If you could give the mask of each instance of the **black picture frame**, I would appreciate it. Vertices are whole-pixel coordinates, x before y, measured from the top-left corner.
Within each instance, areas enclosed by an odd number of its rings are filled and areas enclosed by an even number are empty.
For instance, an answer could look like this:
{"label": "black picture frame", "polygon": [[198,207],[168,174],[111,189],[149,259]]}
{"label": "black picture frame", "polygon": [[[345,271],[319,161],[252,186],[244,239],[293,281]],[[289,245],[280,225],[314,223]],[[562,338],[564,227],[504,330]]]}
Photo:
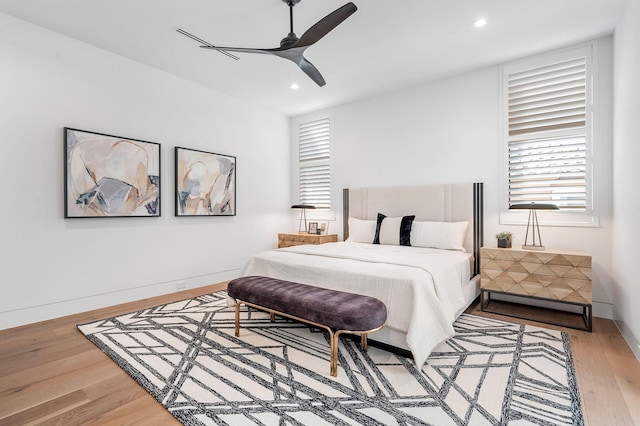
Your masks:
{"label": "black picture frame", "polygon": [[236,157],[222,154],[181,147],[175,147],[175,216],[236,216]]}
{"label": "black picture frame", "polygon": [[64,218],[143,217],[161,217],[161,151],[159,143],[72,128],[64,126]]}

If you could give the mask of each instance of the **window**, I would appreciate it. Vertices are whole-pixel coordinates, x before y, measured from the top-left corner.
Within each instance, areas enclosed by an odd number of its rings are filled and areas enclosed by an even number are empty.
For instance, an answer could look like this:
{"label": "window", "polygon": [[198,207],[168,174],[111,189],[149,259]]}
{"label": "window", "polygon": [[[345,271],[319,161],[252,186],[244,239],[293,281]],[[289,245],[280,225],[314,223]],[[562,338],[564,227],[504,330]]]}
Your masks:
{"label": "window", "polygon": [[299,197],[300,203],[313,205],[320,209],[331,209],[331,183],[330,156],[331,152],[330,139],[330,121],[328,117],[299,123],[298,127],[299,173]]}
{"label": "window", "polygon": [[506,214],[510,205],[534,202],[557,204],[562,212],[554,218],[563,224],[593,222],[594,207],[592,176],[592,106],[593,102],[592,77],[592,45],[502,65],[503,93],[503,135],[506,160],[506,177],[503,182],[504,204],[501,215],[501,222],[515,222],[516,213]]}

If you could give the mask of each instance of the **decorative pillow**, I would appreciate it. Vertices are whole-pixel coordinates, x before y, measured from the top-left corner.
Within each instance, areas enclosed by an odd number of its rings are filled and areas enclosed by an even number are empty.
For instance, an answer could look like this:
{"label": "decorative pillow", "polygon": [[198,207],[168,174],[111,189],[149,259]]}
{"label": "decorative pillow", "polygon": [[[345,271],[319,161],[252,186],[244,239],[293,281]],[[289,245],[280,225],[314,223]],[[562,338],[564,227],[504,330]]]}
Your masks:
{"label": "decorative pillow", "polygon": [[346,241],[352,242],[369,243],[373,241],[375,235],[376,229],[376,220],[365,220],[349,217],[348,221],[349,231],[349,236]]}
{"label": "decorative pillow", "polygon": [[412,223],[416,216],[406,216],[394,218],[389,218],[378,212],[375,234],[373,242],[375,244],[392,245],[411,246],[411,240],[410,236],[412,227]]}
{"label": "decorative pillow", "polygon": [[465,251],[464,245],[464,241],[469,221],[450,222],[414,221],[412,227],[410,240],[412,246],[434,248],[452,250]]}

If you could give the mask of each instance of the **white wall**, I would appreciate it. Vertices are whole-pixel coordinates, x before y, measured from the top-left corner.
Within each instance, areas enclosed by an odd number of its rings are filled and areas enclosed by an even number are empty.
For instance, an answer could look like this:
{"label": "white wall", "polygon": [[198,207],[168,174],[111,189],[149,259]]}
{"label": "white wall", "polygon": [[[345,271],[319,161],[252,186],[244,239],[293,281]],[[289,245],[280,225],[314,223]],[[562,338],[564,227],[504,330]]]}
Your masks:
{"label": "white wall", "polygon": [[[263,110],[129,60],[0,13],[0,183],[0,239],[2,247],[0,274],[0,329],[177,290],[175,280],[184,280],[189,288],[235,277],[251,254],[276,246],[278,230],[290,228],[289,118],[274,112]],[[64,126],[162,143],[161,179],[162,218],[63,219],[63,130]],[[237,217],[174,218],[173,146],[180,146],[237,156]]]}
{"label": "white wall", "polygon": [[640,360],[640,310],[638,306],[640,299],[640,283],[638,279],[638,261],[640,257],[640,191],[638,185],[640,181],[640,145],[639,141],[640,129],[640,83],[638,79],[640,72],[640,12],[640,0],[630,0],[615,33],[615,41],[614,108],[615,112],[614,131],[614,187],[613,270],[615,313],[616,323]]}
{"label": "white wall", "polygon": [[[494,234],[505,229],[514,232],[514,245],[523,244],[526,226],[499,224],[501,164],[500,119],[500,83],[499,70],[497,66],[445,79],[407,90],[333,108],[332,149],[332,203],[338,214],[333,230],[341,230],[342,187],[385,186],[428,183],[484,181],[485,244],[496,245]],[[612,318],[611,277],[611,174],[611,137],[612,39],[608,37],[596,42],[601,61],[598,86],[602,102],[601,117],[597,127],[597,186],[600,198],[600,227],[543,227],[544,242],[547,247],[580,249],[593,255],[594,315]]]}

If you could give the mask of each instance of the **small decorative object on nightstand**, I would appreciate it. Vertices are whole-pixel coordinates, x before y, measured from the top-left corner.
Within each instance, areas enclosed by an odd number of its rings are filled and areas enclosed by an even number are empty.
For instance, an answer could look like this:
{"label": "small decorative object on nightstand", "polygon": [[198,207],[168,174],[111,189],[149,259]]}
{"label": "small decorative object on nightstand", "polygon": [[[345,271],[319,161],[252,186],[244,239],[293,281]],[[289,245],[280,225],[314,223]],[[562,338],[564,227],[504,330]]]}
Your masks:
{"label": "small decorative object on nightstand", "polygon": [[503,231],[504,232],[497,233],[496,236],[497,240],[497,244],[499,248],[511,248],[512,246],[512,238],[513,234],[511,232]]}
{"label": "small decorative object on nightstand", "polygon": [[278,248],[309,244],[315,245],[333,242],[337,242],[338,238],[337,234],[320,235],[316,234],[300,233],[278,233]]}
{"label": "small decorative object on nightstand", "polygon": [[309,222],[309,226],[308,231],[309,234],[319,234],[318,223],[316,222]]}
{"label": "small decorative object on nightstand", "polygon": [[[481,310],[485,311],[560,325],[590,331],[592,330],[592,307],[591,256],[581,252],[549,249],[545,251],[481,247]],[[518,298],[539,300],[581,307],[584,327],[557,323],[542,319],[534,318],[519,314],[517,309],[511,313],[489,309],[492,294],[500,294]],[[572,315],[571,311],[566,314]]]}

